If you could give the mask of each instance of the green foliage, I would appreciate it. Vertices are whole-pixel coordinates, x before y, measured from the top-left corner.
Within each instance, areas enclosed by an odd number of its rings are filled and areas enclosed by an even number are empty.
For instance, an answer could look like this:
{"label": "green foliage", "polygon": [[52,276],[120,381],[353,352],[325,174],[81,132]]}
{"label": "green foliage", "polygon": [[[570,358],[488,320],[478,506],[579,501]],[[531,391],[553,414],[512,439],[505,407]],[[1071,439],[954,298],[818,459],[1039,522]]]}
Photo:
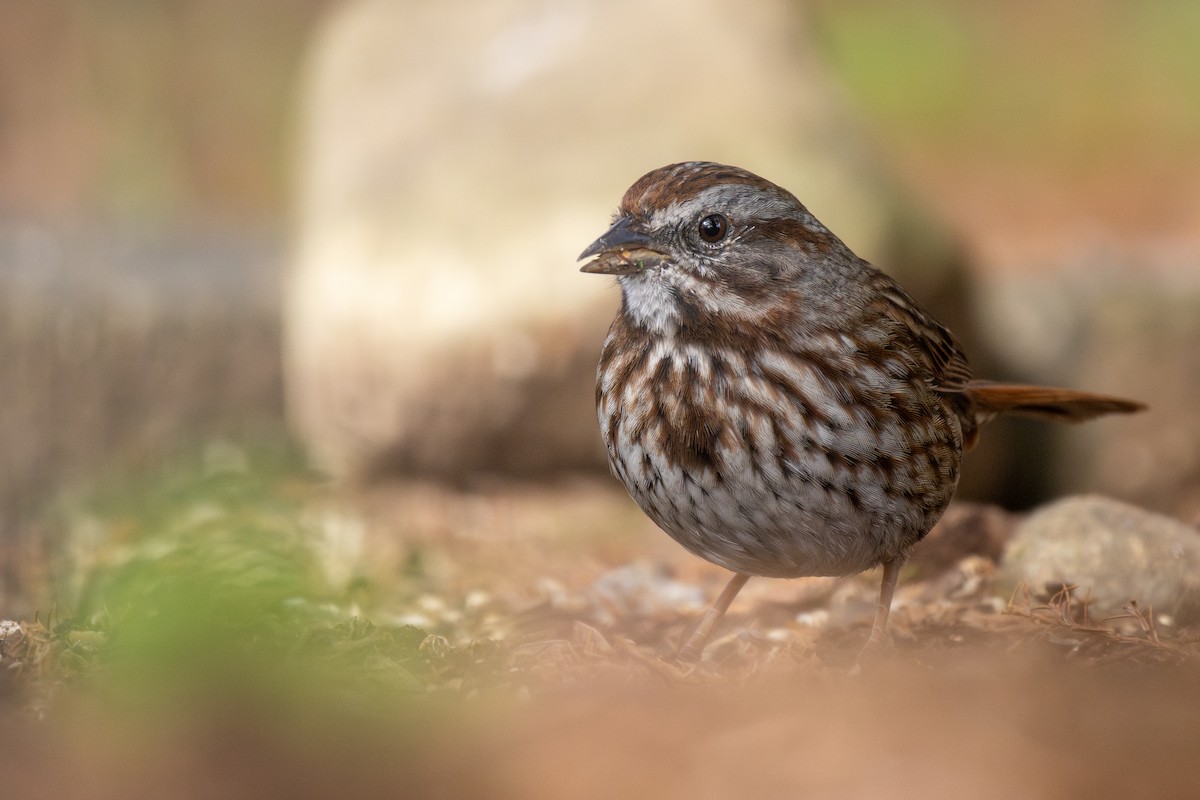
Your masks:
{"label": "green foliage", "polygon": [[829,60],[870,116],[901,143],[940,147],[962,145],[967,151],[1005,154],[1063,163],[1086,169],[1112,157],[1113,152],[1150,148],[1191,157],[1200,128],[1200,59],[1200,6],[1178,0],[1147,4],[1069,0],[1044,4],[989,4],[931,0],[915,4],[858,0],[816,4],[816,36]]}
{"label": "green foliage", "polygon": [[866,106],[880,116],[912,124],[919,120],[933,126],[955,124],[970,104],[972,57],[969,33],[961,21],[928,6],[889,5],[842,11],[832,5],[822,17],[826,48],[843,77]]}
{"label": "green foliage", "polygon": [[76,611],[65,621],[54,625],[42,643],[44,673],[63,682],[91,684],[120,699],[123,707],[170,708],[183,698],[205,702],[248,695],[279,710],[326,701],[372,713],[404,704],[444,667],[449,648],[422,646],[430,637],[415,627],[381,628],[359,619],[351,603],[328,584],[313,544],[319,537],[305,509],[321,496],[321,486],[289,449],[273,446],[249,451],[222,443],[145,475],[117,480],[64,512],[75,552],[62,582]]}

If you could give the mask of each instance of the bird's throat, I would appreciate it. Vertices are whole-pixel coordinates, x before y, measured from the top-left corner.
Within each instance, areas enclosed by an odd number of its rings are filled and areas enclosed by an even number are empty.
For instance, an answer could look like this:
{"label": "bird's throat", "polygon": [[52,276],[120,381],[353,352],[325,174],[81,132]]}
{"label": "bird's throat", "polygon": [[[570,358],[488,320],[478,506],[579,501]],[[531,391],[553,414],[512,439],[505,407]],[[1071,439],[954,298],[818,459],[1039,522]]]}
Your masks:
{"label": "bird's throat", "polygon": [[669,334],[677,329],[680,316],[676,290],[659,275],[650,273],[633,274],[618,278],[621,287],[623,304],[621,308],[631,324],[656,334]]}

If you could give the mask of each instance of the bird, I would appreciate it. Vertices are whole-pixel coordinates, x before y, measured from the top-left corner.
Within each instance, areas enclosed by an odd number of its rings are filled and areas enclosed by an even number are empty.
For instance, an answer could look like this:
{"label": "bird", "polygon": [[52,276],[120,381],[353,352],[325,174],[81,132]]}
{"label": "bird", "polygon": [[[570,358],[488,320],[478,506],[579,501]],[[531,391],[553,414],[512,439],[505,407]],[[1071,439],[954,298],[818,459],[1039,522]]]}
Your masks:
{"label": "bird", "polygon": [[1141,402],[1089,392],[976,379],[955,335],[926,312],[893,278],[853,253],[789,191],[747,170],[712,162],[692,161],[657,167],[627,189],[608,230],[580,253],[584,273],[615,276],[622,298],[600,353],[595,391],[597,415],[611,471],[652,521],[691,553],[734,573],[677,654],[681,662],[698,659],[714,627],[750,577],[848,576],[882,565],[881,584],[867,648],[883,640],[899,572],[911,548],[932,529],[956,492],[962,454],[976,444],[981,426],[1002,413],[1073,422],[1145,409]]}

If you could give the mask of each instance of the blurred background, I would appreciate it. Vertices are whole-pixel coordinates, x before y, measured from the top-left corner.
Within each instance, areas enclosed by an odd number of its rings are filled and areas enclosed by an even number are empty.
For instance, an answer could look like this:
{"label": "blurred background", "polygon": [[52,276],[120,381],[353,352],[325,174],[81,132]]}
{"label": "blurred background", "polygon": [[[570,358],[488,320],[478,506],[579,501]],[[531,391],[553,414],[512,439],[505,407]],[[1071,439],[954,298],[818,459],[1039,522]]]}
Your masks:
{"label": "blurred background", "polygon": [[[593,588],[596,575],[644,556],[691,580],[670,589],[698,608],[714,579],[654,533],[607,475],[592,408],[594,363],[618,297],[612,282],[577,274],[575,255],[603,230],[624,189],[646,170],[678,160],[735,162],[789,188],[858,253],[894,274],[962,338],[980,375],[1118,393],[1150,402],[1152,413],[1066,430],[1019,422],[996,424],[966,467],[961,496],[1021,511],[1070,492],[1097,491],[1194,524],[1200,513],[1200,89],[1200,5],[1182,0],[983,4],[961,0],[687,0],[518,0],[432,4],[391,0],[45,0],[0,4],[0,618],[26,619],[54,608],[75,621],[47,640],[88,664],[90,643],[77,628],[121,629],[134,654],[171,652],[164,675],[231,633],[212,619],[269,619],[244,634],[293,654],[295,630],[338,621],[316,647],[369,643],[394,660],[353,662],[370,685],[463,682],[461,663],[482,664],[473,642],[503,640],[507,610],[534,599],[559,614],[576,587],[609,595],[643,579],[636,570]],[[390,632],[386,644],[358,625],[365,608]],[[1139,711],[1132,700],[1112,727],[1123,731]],[[463,789],[428,769],[413,780]]]}
{"label": "blurred background", "polygon": [[337,478],[428,477],[460,484],[486,476],[550,478],[605,472],[590,408],[594,358],[617,291],[574,272],[574,254],[602,228],[625,186],[644,171],[675,159],[706,158],[740,163],[790,187],[857,251],[896,274],[962,336],[980,373],[1123,393],[1152,402],[1155,413],[1062,433],[1016,422],[990,436],[968,472],[962,495],[1022,508],[1068,490],[1099,490],[1190,519],[1200,512],[1200,425],[1192,411],[1200,370],[1193,352],[1200,312],[1200,61],[1200,12],[1190,3],[1057,2],[987,7],[958,1],[761,3],[750,9],[662,2],[649,9],[574,2],[513,2],[456,12],[379,1],[81,3],[48,1],[0,8],[0,384],[0,597],[14,603],[44,579],[45,512],[59,497],[210,441],[297,440],[309,461]]}
{"label": "blurred background", "polygon": [[963,494],[1022,508],[1066,489],[1097,489],[1185,516],[1200,514],[1200,430],[1190,409],[1200,374],[1194,353],[1200,273],[1200,12],[1190,3],[1057,2],[987,7],[958,1],[762,3],[752,9],[660,3],[651,10],[535,1],[444,12],[381,1],[83,3],[48,1],[0,8],[0,377],[6,398],[0,411],[0,598],[38,581],[39,515],[59,493],[216,437],[283,437],[285,411],[314,462],[338,476],[548,476],[604,470],[589,408],[594,357],[617,292],[574,273],[573,255],[600,230],[627,183],[659,163],[701,157],[741,163],[791,188],[857,251],[895,273],[963,336],[981,373],[1126,393],[1153,402],[1156,414],[1064,435],[1021,424],[990,436]]}

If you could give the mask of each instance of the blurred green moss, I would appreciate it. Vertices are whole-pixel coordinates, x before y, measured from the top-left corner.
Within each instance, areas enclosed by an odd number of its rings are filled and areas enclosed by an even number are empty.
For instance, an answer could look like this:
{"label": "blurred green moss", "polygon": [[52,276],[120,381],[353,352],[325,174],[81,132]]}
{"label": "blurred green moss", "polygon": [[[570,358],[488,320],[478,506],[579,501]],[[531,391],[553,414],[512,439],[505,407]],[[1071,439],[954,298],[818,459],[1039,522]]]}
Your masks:
{"label": "blurred green moss", "polygon": [[[412,626],[376,626],[364,618],[350,590],[329,585],[314,544],[320,536],[306,510],[324,497],[321,480],[307,469],[292,446],[278,443],[247,447],[216,442],[149,472],[111,479],[91,493],[66,503],[59,513],[69,547],[59,570],[61,619],[52,619],[38,641],[41,678],[44,682],[97,687],[127,707],[170,708],[182,700],[207,703],[245,697],[283,711],[322,702],[375,714],[399,707],[437,683],[463,654]],[[480,656],[473,652],[465,661],[476,667]]]}
{"label": "blurred green moss", "polygon": [[820,46],[853,95],[891,140],[929,148],[955,147],[979,154],[999,154],[1087,169],[1123,150],[1163,158],[1191,156],[1200,132],[1200,51],[1200,5],[1179,0],[1140,4],[1062,0],[1041,4],[986,4],[939,0],[902,4],[877,0],[814,3],[815,29]]}

